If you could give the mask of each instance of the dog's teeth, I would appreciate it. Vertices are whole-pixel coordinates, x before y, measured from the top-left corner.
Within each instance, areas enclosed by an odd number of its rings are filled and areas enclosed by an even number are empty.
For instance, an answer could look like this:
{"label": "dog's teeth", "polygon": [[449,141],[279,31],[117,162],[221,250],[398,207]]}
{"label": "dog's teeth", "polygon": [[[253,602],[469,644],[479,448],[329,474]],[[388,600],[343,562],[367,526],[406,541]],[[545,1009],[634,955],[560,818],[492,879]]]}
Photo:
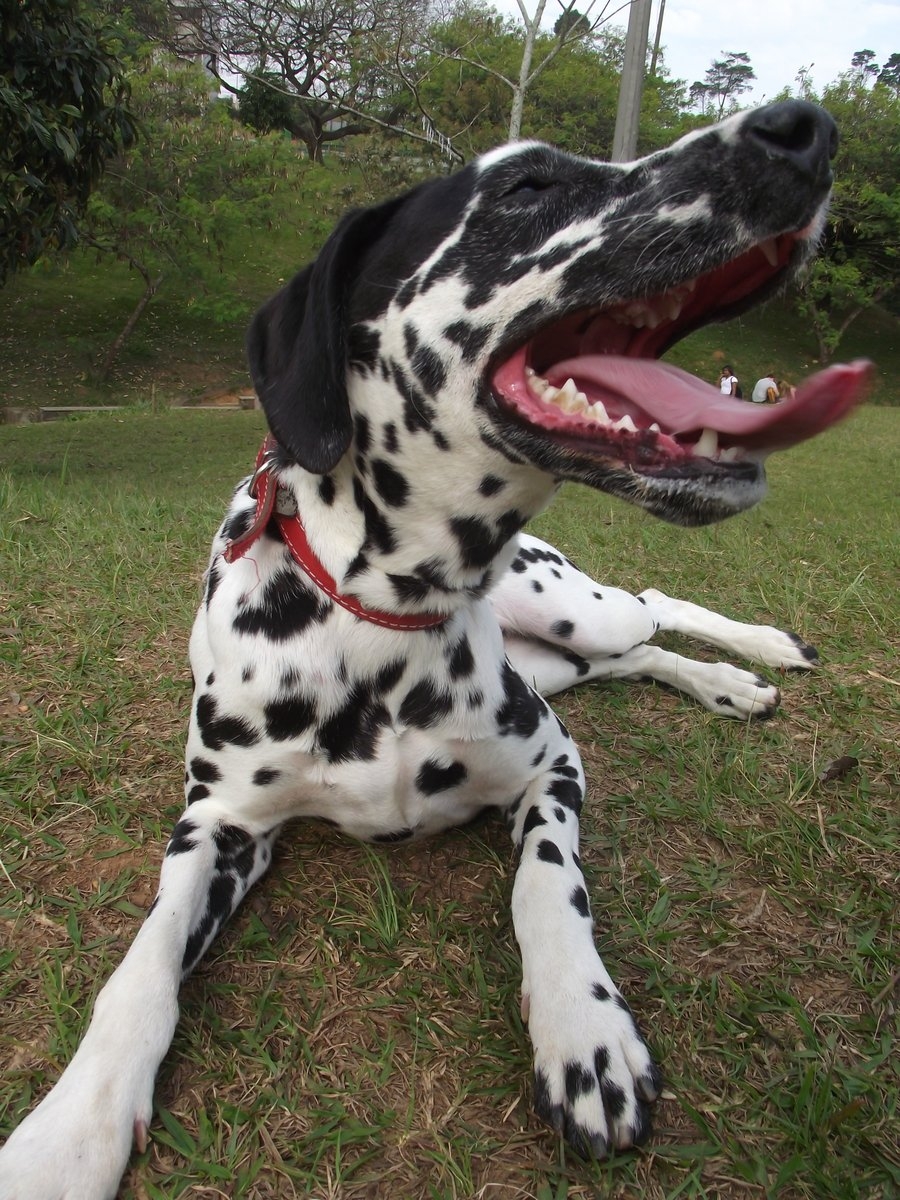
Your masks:
{"label": "dog's teeth", "polygon": [[716,455],[718,448],[718,436],[715,430],[705,428],[694,448],[694,454],[698,457],[712,458]]}
{"label": "dog's teeth", "polygon": [[737,446],[732,446],[720,451],[718,457],[720,461],[727,462],[734,462],[739,460],[742,456],[743,452],[741,447]]}
{"label": "dog's teeth", "polygon": [[620,431],[637,432],[637,427],[629,414],[626,414],[612,425],[613,429]]}
{"label": "dog's teeth", "polygon": [[759,244],[759,248],[763,254],[770,266],[776,267],[778,262],[777,244],[775,238],[769,238]]}
{"label": "dog's teeth", "polygon": [[589,413],[596,422],[606,424],[610,424],[610,418],[602,401],[599,401],[590,406]]}
{"label": "dog's teeth", "polygon": [[661,433],[661,428],[659,424],[655,422],[650,424],[649,429],[652,432],[657,433]]}

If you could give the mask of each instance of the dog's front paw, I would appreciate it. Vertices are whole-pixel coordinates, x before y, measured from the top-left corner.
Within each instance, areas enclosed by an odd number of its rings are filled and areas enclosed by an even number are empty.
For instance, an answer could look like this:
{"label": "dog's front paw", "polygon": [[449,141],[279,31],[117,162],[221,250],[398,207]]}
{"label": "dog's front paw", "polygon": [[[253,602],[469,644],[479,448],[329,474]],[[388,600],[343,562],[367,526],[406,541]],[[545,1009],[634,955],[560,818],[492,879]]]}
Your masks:
{"label": "dog's front paw", "polygon": [[111,1038],[109,1047],[97,1046],[98,1039],[88,1035],[69,1067],[41,1103],[18,1126],[0,1150],[0,1200],[113,1200],[135,1141],[140,1151],[146,1149],[152,1106],[153,1073],[129,1074],[128,1066],[140,1059],[140,1047],[134,1042],[130,1052]]}
{"label": "dog's front paw", "polygon": [[535,1109],[538,1115],[562,1135],[579,1155],[602,1158],[612,1151],[641,1144],[650,1135],[650,1103],[658,1097],[663,1081],[626,1002],[615,990],[601,982],[584,982],[576,989],[563,992],[548,989],[542,998],[534,994],[523,1001],[534,1049]]}

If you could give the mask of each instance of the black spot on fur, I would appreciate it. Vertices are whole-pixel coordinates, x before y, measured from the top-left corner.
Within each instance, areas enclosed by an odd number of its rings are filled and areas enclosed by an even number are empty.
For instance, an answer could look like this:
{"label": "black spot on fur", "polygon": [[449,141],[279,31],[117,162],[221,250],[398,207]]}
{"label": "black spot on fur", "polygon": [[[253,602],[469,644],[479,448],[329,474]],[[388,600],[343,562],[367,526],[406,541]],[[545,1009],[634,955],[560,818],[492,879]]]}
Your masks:
{"label": "black spot on fur", "polygon": [[565,1072],[565,1085],[566,1095],[571,1105],[581,1096],[589,1094],[597,1087],[597,1079],[593,1073],[574,1061],[566,1065]]}
{"label": "black spot on fur", "polygon": [[539,860],[561,866],[565,864],[562,853],[557,845],[548,839],[544,839],[539,843],[537,851],[537,856]]}
{"label": "black spot on fur", "polygon": [[392,507],[401,507],[406,504],[409,492],[409,486],[405,477],[386,461],[379,458],[372,461],[373,480],[377,491],[382,500]]}
{"label": "black spot on fur", "polygon": [[203,743],[209,750],[221,750],[224,745],[229,744],[245,747],[255,745],[259,739],[259,735],[250,723],[239,717],[219,716],[216,701],[208,693],[199,697],[196,706],[197,721]]}
{"label": "black spot on fur", "polygon": [[557,648],[565,659],[576,671],[577,675],[581,678],[589,674],[591,665],[589,661],[568,648]]}
{"label": "black spot on fur", "polygon": [[600,983],[595,983],[592,988],[592,993],[595,999],[602,1001],[608,1001],[610,998],[610,994],[607,988]]}
{"label": "black spot on fur", "polygon": [[601,1091],[607,1112],[614,1119],[620,1117],[626,1106],[626,1096],[624,1091],[618,1084],[607,1078],[601,1084]]}
{"label": "black spot on fur", "polygon": [[566,620],[558,620],[551,627],[551,632],[557,637],[564,639],[569,639],[572,635],[574,631],[574,625],[572,621]]}
{"label": "black spot on fur", "polygon": [[384,515],[364,492],[359,479],[354,478],[354,496],[357,504],[363,514],[366,533],[366,548],[373,546],[384,554],[391,554],[396,548],[396,540],[394,531]]}
{"label": "black spot on fur", "polygon": [[492,325],[477,326],[465,321],[457,321],[444,328],[444,336],[453,343],[460,347],[465,361],[473,361],[483,348],[492,331]]}
{"label": "black spot on fur", "polygon": [[488,473],[481,481],[478,489],[481,495],[488,497],[494,496],[498,493],[506,486],[506,482],[497,476]]}
{"label": "black spot on fur", "polygon": [[196,832],[197,826],[194,822],[183,817],[177,823],[174,828],[165,852],[166,857],[188,852],[194,849],[197,844],[191,836]]}
{"label": "black spot on fur", "polygon": [[255,673],[253,665],[245,665],[242,669],[241,676],[242,682],[246,683],[251,681],[254,677]]}
{"label": "black spot on fur", "polygon": [[544,589],[542,584],[538,580],[533,580],[531,583],[532,590],[536,593],[542,593]]}
{"label": "black spot on fur", "polygon": [[284,741],[297,736],[314,724],[316,717],[315,704],[305,696],[295,694],[269,701],[265,706],[264,713],[267,735],[275,741]]}
{"label": "black spot on fur", "polygon": [[430,430],[435,414],[433,406],[429,404],[424,395],[410,383],[402,369],[396,363],[392,363],[392,372],[394,384],[404,403],[404,423],[408,433],[413,433]]}
{"label": "black spot on fur", "polygon": [[363,456],[367,455],[371,445],[371,428],[368,418],[363,414],[357,414],[354,421],[355,442],[357,454]]}
{"label": "black spot on fur", "polygon": [[194,778],[200,782],[207,783],[218,782],[221,778],[221,772],[217,766],[205,759],[195,756],[190,763],[190,770]]}
{"label": "black spot on fur", "polygon": [[209,788],[203,784],[196,784],[187,792],[186,799],[186,804],[190,805],[199,800],[207,798],[210,794]]}
{"label": "black spot on fur", "polygon": [[375,757],[381,729],[389,723],[390,717],[386,707],[369,682],[361,681],[352,687],[344,705],[323,723],[318,733],[318,744],[332,763],[353,760],[368,761]]}
{"label": "black spot on fur", "polygon": [[433,680],[426,679],[417,683],[405,697],[400,707],[399,718],[402,723],[421,729],[431,728],[452,710],[452,698],[449,693],[438,689]]}
{"label": "black spot on fur", "polygon": [[465,765],[461,762],[455,761],[447,766],[441,765],[433,759],[428,759],[421,767],[416,778],[416,786],[424,795],[434,795],[459,785],[465,781],[468,775]]}
{"label": "black spot on fur", "polygon": [[503,674],[504,702],[497,710],[496,717],[498,732],[502,735],[513,735],[524,738],[530,738],[538,728],[543,708],[543,703],[508,662],[504,662]]}
{"label": "black spot on fur", "polygon": [[532,806],[528,811],[522,829],[522,838],[523,840],[532,830],[541,826],[546,825],[546,821],[536,806]]}
{"label": "black spot on fur", "polygon": [[422,344],[411,358],[411,365],[421,385],[429,396],[434,396],[444,385],[446,381],[446,368],[440,356],[430,347]]}
{"label": "black spot on fur", "polygon": [[212,838],[217,850],[214,875],[208,888],[206,912],[188,936],[182,963],[183,973],[189,972],[203,954],[204,950],[234,909],[239,881],[244,882],[251,875],[255,860],[255,841],[249,833],[235,826],[223,825],[213,831]]}
{"label": "black spot on fur", "polygon": [[207,578],[206,597],[206,605],[209,606],[221,580],[221,576],[217,570],[215,565],[210,567]]}
{"label": "black spot on fur", "polygon": [[255,786],[267,786],[276,780],[282,774],[279,770],[272,768],[259,768],[254,773],[252,781]]}
{"label": "black spot on fur", "polygon": [[461,561],[464,568],[488,567],[503,546],[524,523],[521,514],[513,509],[499,517],[496,527],[492,527],[483,519],[476,517],[458,517],[450,520],[450,530],[457,542]]}
{"label": "black spot on fur", "polygon": [[321,501],[329,507],[333,505],[336,495],[336,486],[332,475],[322,475],[319,481],[318,488],[318,494]]}
{"label": "black spot on fur", "polygon": [[383,446],[386,453],[395,454],[399,451],[399,441],[396,426],[392,421],[385,424],[383,432]]}
{"label": "black spot on fur", "polygon": [[521,558],[524,563],[531,564],[539,562],[549,562],[560,566],[564,564],[564,558],[554,550],[546,550],[539,547],[520,547],[517,557]]}
{"label": "black spot on fur", "polygon": [[549,795],[561,805],[578,814],[581,810],[583,802],[583,794],[581,786],[574,780],[560,778],[553,781],[548,789]]}
{"label": "black spot on fur", "polygon": [[275,642],[291,640],[306,630],[311,624],[323,621],[330,610],[330,604],[305,582],[305,578],[288,566],[275,572],[266,584],[257,603],[247,603],[234,619],[233,627],[239,634],[260,634]]}
{"label": "black spot on fur", "polygon": [[577,886],[573,890],[570,896],[570,904],[575,908],[579,915],[586,918],[590,916],[588,897],[585,888],[581,886]]}
{"label": "black spot on fur", "polygon": [[222,526],[222,534],[225,540],[231,541],[240,539],[249,529],[255,517],[255,508],[251,506],[237,512],[228,517]]}
{"label": "black spot on fur", "polygon": [[464,635],[455,645],[450,652],[448,666],[450,676],[453,681],[470,676],[475,668],[474,657],[467,637]]}

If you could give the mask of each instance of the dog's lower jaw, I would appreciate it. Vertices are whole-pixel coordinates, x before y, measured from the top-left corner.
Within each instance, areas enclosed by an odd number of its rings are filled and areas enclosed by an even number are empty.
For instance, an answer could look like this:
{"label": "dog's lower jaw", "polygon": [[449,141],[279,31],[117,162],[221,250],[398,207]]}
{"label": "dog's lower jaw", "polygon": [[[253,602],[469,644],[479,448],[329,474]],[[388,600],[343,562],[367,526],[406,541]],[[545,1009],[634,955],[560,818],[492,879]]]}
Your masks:
{"label": "dog's lower jaw", "polygon": [[760,466],[757,474],[746,479],[719,481],[706,477],[695,479],[661,478],[653,479],[640,479],[640,487],[628,499],[649,513],[670,523],[684,527],[697,527],[718,523],[753,507],[765,497],[768,488],[764,469]]}
{"label": "dog's lower jaw", "polygon": [[751,508],[764,498],[768,489],[762,457],[731,465],[709,462],[707,470],[700,459],[692,465],[654,474],[641,472],[614,459],[588,458],[523,426],[498,421],[493,430],[509,454],[550,476],[557,482],[578,482],[640,508],[667,522],[685,527],[694,527],[717,523]]}

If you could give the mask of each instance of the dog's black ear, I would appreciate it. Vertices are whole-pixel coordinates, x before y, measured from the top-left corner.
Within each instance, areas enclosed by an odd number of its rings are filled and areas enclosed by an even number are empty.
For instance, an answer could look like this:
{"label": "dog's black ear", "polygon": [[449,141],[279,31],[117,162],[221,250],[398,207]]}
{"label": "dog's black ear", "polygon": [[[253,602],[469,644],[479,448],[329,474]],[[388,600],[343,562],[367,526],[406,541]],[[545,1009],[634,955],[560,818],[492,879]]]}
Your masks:
{"label": "dog's black ear", "polygon": [[402,197],[379,206],[350,213],[337,226],[314,261],[256,312],[247,337],[247,351],[252,379],[275,438],[305,470],[319,474],[331,470],[347,450],[353,430],[346,385],[347,314],[345,305],[362,256],[380,235],[391,215],[404,202]]}

